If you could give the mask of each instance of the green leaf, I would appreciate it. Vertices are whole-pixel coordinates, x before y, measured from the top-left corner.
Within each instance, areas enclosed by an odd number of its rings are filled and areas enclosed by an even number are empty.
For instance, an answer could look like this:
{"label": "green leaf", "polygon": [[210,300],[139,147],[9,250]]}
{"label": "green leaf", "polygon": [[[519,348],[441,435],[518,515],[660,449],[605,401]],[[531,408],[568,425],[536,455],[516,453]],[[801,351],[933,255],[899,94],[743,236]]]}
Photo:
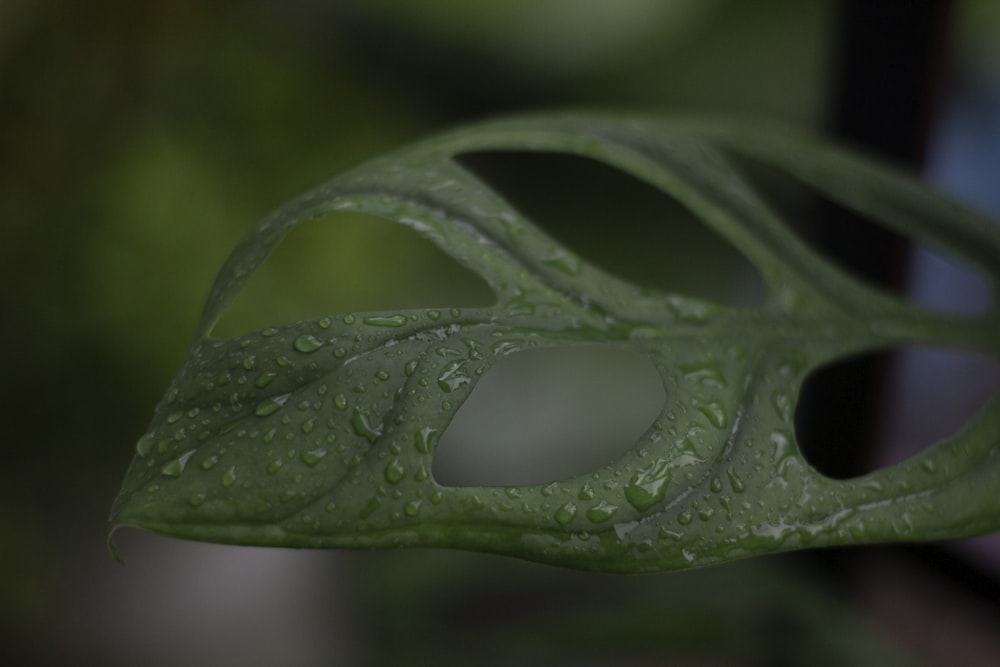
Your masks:
{"label": "green leaf", "polygon": [[[996,398],[959,433],[904,463],[852,480],[831,480],[812,469],[798,451],[792,419],[803,378],[819,367],[858,353],[905,344],[957,346],[1000,357],[1000,315],[995,307],[980,317],[955,317],[927,311],[864,285],[815,254],[768,208],[729,160],[733,153],[770,165],[899,232],[968,262],[995,288],[1000,281],[1000,227],[904,177],[811,139],[765,127],[598,115],[544,115],[495,121],[448,133],[351,170],[275,211],[242,240],[223,266],[207,302],[193,347],[143,436],[111,514],[111,527],[135,526],[187,538],[229,543],[303,547],[452,547],[494,552],[578,568],[630,572],[672,570],[805,547],[970,536],[1000,529],[1000,402]],[[441,487],[430,474],[436,441],[478,380],[501,356],[523,349],[587,344],[638,350],[656,366],[668,398],[658,419],[631,450],[603,469],[545,485],[509,487]],[[769,287],[762,306],[737,308],[639,288],[604,273],[546,236],[453,158],[487,149],[575,153],[611,164],[676,198],[748,257]],[[494,307],[332,315],[223,340],[210,336],[214,324],[253,271],[296,224],[330,211],[361,211],[411,226],[486,280],[498,296]],[[434,352],[444,346],[460,354],[446,359]]]}

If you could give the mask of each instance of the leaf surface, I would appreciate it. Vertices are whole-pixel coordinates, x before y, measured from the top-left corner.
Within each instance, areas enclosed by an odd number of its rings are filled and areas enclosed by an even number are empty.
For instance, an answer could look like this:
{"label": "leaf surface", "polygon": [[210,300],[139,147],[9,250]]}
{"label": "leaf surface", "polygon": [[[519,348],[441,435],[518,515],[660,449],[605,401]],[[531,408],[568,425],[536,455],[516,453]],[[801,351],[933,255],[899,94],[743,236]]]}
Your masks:
{"label": "leaf surface", "polygon": [[[960,433],[904,463],[851,480],[832,480],[811,469],[798,450],[792,422],[800,388],[808,373],[850,355],[909,343],[964,347],[1000,358],[1000,315],[995,308],[975,318],[948,316],[921,309],[859,282],[816,254],[775,214],[734,167],[732,153],[786,172],[828,197],[970,264],[995,288],[1000,281],[1000,227],[901,175],[805,137],[765,127],[602,115],[539,115],[494,121],[450,132],[360,166],[299,197],[266,218],[242,240],[220,270],[187,359],[158,407],[112,508],[111,527],[136,526],[179,537],[229,543],[301,547],[452,547],[494,552],[578,568],[628,572],[673,570],[805,547],[971,536],[1000,529],[1000,401],[995,398]],[[569,345],[619,346],[640,352],[654,364],[668,397],[658,418],[632,449],[604,468],[544,485],[509,487],[445,487],[430,475],[436,442],[478,380],[501,357],[527,349]],[[601,160],[671,195],[747,256],[763,276],[769,293],[760,307],[731,307],[639,288],[603,272],[547,236],[455,160],[461,154],[493,150],[564,152]],[[274,327],[231,339],[212,338],[211,329],[251,274],[295,225],[330,211],[358,211],[411,226],[487,281],[498,297],[493,307],[342,314]]]}

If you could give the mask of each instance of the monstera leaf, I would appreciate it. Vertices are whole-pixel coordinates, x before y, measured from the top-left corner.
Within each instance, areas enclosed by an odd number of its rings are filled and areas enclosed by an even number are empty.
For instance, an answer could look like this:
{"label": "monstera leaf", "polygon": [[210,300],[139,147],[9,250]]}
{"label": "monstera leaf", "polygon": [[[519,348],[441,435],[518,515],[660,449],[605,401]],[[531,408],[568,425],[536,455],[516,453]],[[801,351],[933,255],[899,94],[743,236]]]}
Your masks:
{"label": "monstera leaf", "polygon": [[[963,261],[996,286],[1000,279],[1000,227],[911,181],[805,137],[758,127],[597,115],[547,115],[494,121],[448,133],[351,170],[286,205],[261,222],[233,251],[216,279],[190,352],[141,439],[111,514],[111,531],[130,525],[180,537],[227,543],[297,547],[451,547],[487,551],[579,568],[631,572],[673,570],[797,548],[976,535],[1000,529],[1000,402],[995,398],[957,435],[898,465],[855,479],[833,480],[812,469],[799,453],[792,421],[803,379],[817,368],[851,355],[908,343],[960,347],[1000,357],[1000,315],[995,308],[977,317],[948,316],[922,309],[865,285],[818,256],[764,203],[731,161],[737,154],[789,174],[831,199]],[[431,473],[437,440],[479,379],[498,359],[525,349],[586,344],[639,351],[657,368],[667,397],[657,420],[630,450],[605,467],[544,485],[505,487],[440,486]],[[655,293],[609,276],[547,237],[454,158],[487,150],[547,151],[581,155],[607,163],[669,194],[746,255],[762,274],[768,295],[759,307],[726,307],[680,295]],[[266,256],[295,225],[330,211],[361,211],[412,227],[485,279],[497,295],[493,307],[342,314],[278,326],[227,340],[210,335],[223,310]]]}

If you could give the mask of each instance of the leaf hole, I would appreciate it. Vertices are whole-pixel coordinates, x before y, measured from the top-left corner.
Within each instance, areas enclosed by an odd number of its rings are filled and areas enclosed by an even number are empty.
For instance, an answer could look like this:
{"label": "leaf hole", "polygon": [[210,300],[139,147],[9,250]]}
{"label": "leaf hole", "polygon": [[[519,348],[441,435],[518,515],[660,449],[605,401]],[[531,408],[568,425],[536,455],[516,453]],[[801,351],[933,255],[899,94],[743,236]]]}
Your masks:
{"label": "leaf hole", "polygon": [[801,390],[795,418],[797,436],[804,458],[820,472],[835,479],[848,479],[899,463],[958,433],[1000,390],[1000,360],[970,350],[912,345],[852,357],[821,368],[807,378]]}
{"label": "leaf hole", "polygon": [[978,316],[990,311],[994,298],[989,283],[982,276],[948,253],[901,234],[876,220],[842,205],[783,171],[739,155],[729,154],[742,173],[786,225],[815,252],[849,275],[871,287],[920,307],[951,315]]}
{"label": "leaf hole", "polygon": [[542,484],[594,471],[612,462],[633,446],[662,411],[666,398],[661,378],[649,359],[633,350],[603,346],[579,346],[525,350],[502,358],[476,385],[438,442],[433,461],[433,475],[440,484],[450,486],[510,486]]}
{"label": "leaf hole", "polygon": [[698,218],[670,196],[620,170],[589,158],[554,153],[480,152],[461,155],[459,161],[503,195],[514,206],[556,240],[602,270],[641,286],[669,293],[688,295],[729,305],[750,306],[762,304],[767,290],[758,271],[740,251],[702,224]]}
{"label": "leaf hole", "polygon": [[212,334],[224,337],[239,335],[272,325],[344,313],[430,307],[469,307],[486,306],[495,302],[495,295],[483,279],[454,260],[433,243],[406,226],[370,215],[339,212],[324,215],[297,225],[254,273],[224,313]]}

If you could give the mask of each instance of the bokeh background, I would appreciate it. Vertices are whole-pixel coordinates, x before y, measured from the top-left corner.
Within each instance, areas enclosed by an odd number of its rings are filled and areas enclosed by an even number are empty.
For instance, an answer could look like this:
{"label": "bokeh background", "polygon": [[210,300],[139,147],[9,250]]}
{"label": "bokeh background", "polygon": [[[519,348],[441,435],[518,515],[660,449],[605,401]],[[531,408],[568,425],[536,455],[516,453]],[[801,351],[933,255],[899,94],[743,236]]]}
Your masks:
{"label": "bokeh background", "polygon": [[[2,454],[0,473],[0,663],[11,665],[107,665],[556,664],[589,665],[1000,664],[997,540],[982,540],[913,553],[877,548],[770,558],[677,575],[621,577],[576,573],[483,555],[428,550],[386,553],[307,552],[187,543],[132,531],[118,537],[127,566],[111,561],[105,546],[106,517],[135,443],[183,356],[214,273],[239,237],[271,208],[353,164],[438,129],[508,111],[577,106],[752,117],[827,131],[843,54],[846,2],[785,0],[510,0],[503,2],[352,0],[264,2],[0,0],[0,315]],[[644,284],[743,303],[760,295],[738,254],[694,225],[655,225],[675,204],[588,164],[489,156],[469,161],[583,255]],[[377,220],[353,218],[296,232],[263,267],[220,326],[223,334],[321,313],[426,305],[471,305],[489,301],[484,284],[406,230]],[[927,178],[993,215],[1000,216],[1000,4],[987,0],[944,1],[933,59],[933,101],[922,118]],[[932,353],[891,376],[883,429],[893,446],[868,458],[882,464],[907,455],[914,386],[941,385],[949,390],[918,412],[925,416],[957,391],[953,382],[927,382],[955,372],[974,388],[954,405],[954,429],[997,390],[996,361],[965,357],[941,370]],[[976,279],[931,257],[912,259],[910,284],[927,302],[974,310],[989,301]],[[909,28],[908,3],[901,2],[886,43]]]}

